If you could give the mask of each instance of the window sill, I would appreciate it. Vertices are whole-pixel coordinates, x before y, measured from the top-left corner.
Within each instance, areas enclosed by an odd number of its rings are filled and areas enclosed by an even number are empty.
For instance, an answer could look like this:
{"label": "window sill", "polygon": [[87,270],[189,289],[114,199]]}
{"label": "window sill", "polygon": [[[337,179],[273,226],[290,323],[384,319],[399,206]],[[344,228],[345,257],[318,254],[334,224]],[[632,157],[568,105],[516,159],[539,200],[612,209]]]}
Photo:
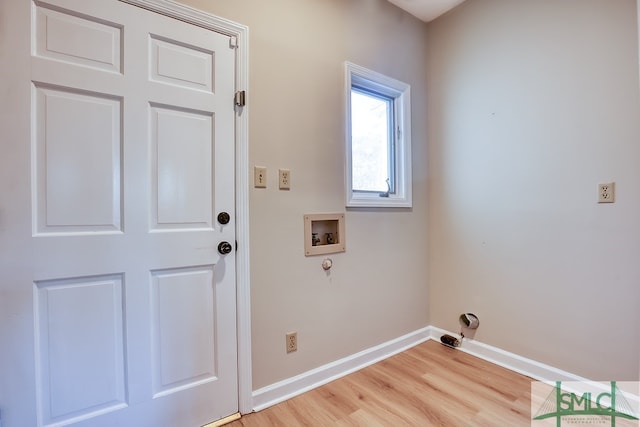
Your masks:
{"label": "window sill", "polygon": [[348,208],[371,207],[396,208],[412,208],[412,201],[410,197],[403,197],[390,195],[389,197],[380,197],[378,193],[374,193],[372,194],[351,194],[351,197],[347,201],[346,205]]}

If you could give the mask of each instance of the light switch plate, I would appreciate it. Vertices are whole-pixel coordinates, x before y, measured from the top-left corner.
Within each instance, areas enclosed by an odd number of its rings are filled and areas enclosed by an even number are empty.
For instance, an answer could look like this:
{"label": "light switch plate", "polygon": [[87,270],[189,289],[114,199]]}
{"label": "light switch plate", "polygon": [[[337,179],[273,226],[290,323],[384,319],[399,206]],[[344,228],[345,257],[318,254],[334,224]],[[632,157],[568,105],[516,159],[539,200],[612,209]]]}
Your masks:
{"label": "light switch plate", "polygon": [[267,186],[267,171],[266,167],[260,166],[254,166],[254,187],[257,188],[266,188]]}

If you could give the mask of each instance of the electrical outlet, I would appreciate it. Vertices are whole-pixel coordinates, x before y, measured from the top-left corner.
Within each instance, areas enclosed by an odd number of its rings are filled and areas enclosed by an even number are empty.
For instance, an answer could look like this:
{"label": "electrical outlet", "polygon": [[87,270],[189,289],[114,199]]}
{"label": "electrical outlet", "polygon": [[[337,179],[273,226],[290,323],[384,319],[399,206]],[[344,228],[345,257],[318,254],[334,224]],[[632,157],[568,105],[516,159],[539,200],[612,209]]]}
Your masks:
{"label": "electrical outlet", "polygon": [[598,185],[598,203],[615,203],[615,182],[610,183],[602,183]]}
{"label": "electrical outlet", "polygon": [[288,169],[279,169],[279,189],[284,190],[289,190],[290,188],[290,170]]}
{"label": "electrical outlet", "polygon": [[297,332],[286,333],[286,352],[288,353],[292,352],[297,351]]}
{"label": "electrical outlet", "polygon": [[257,188],[266,188],[267,186],[267,171],[266,167],[258,166],[254,166],[254,187]]}

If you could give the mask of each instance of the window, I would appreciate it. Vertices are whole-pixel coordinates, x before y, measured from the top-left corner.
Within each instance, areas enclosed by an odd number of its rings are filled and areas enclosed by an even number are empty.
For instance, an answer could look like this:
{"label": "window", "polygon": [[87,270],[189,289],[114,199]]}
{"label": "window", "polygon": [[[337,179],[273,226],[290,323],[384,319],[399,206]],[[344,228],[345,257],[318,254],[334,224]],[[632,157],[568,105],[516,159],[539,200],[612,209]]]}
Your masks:
{"label": "window", "polygon": [[346,173],[347,207],[411,207],[411,168],[410,85],[348,62],[345,64],[346,76],[347,100]]}

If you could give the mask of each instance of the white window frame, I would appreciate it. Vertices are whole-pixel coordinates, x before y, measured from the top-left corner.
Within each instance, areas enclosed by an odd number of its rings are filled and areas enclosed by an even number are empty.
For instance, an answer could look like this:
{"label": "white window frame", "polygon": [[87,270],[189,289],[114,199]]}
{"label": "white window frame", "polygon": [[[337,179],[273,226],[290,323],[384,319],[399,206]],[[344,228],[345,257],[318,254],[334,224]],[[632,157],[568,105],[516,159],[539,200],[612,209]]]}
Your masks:
{"label": "white window frame", "polygon": [[[412,207],[411,141],[411,114],[410,85],[379,73],[349,62],[345,62],[346,126],[346,165],[345,169],[346,201],[346,207],[396,207],[403,208]],[[354,86],[360,88],[392,98],[394,107],[394,123],[396,127],[393,133],[395,138],[395,154],[394,159],[395,165],[395,192],[388,193],[388,197],[381,197],[379,193],[354,191],[352,181],[351,90]]]}

